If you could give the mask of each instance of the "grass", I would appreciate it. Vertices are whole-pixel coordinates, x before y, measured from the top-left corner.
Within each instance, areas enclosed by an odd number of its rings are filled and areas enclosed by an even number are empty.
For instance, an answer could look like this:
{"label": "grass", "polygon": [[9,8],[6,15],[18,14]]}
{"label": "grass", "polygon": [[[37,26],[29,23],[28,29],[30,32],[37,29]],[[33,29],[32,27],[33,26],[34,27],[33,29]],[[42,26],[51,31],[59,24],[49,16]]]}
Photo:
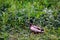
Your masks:
{"label": "grass", "polygon": [[[0,0],[0,38],[4,38],[4,40],[60,40],[60,3],[59,5],[60,1],[58,0]],[[31,21],[29,21],[31,18],[34,22],[33,23],[37,25],[39,24],[40,25],[43,27],[45,32],[44,33],[36,34],[30,32],[29,28],[29,24],[27,24]]]}
{"label": "grass", "polygon": [[59,37],[56,31],[55,34],[52,29],[52,32],[48,30],[51,30],[46,28],[45,28],[44,27],[45,31],[44,33],[36,34],[29,32],[31,31],[24,30],[20,30],[20,32],[14,32],[15,30],[8,32],[3,33],[3,36],[0,37],[4,37],[4,40],[59,40],[60,39],[60,35]]}

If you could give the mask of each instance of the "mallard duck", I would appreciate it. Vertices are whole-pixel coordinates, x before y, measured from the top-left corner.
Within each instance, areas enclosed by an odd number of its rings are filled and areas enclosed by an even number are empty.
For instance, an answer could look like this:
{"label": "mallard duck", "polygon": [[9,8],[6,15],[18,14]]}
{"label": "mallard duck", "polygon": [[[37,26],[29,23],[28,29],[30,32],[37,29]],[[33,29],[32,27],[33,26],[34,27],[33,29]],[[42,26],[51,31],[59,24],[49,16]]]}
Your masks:
{"label": "mallard duck", "polygon": [[34,25],[32,20],[30,20],[30,30],[35,33],[43,33],[44,31],[45,30],[40,27],[36,25]]}

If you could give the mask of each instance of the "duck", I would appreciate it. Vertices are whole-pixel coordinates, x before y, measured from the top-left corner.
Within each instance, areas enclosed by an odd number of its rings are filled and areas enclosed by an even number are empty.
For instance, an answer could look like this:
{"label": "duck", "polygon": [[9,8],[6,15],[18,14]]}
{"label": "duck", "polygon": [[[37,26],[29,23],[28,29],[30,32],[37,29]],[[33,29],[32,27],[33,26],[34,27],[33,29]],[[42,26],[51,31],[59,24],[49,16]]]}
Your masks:
{"label": "duck", "polygon": [[29,22],[28,21],[30,31],[34,33],[35,34],[40,33],[44,33],[44,29],[40,26],[32,24],[35,22],[33,20],[36,18],[34,17],[30,19]]}
{"label": "duck", "polygon": [[34,25],[32,20],[30,20],[31,24],[30,22],[30,28],[31,32],[36,33],[44,33],[44,29],[38,26],[39,25]]}

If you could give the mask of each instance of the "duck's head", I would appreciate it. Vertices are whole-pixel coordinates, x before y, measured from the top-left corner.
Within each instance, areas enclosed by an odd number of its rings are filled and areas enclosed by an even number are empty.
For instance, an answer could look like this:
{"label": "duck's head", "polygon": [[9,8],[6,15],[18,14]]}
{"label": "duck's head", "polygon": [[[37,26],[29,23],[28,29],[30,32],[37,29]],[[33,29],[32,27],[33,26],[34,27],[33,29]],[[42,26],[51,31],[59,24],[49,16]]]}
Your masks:
{"label": "duck's head", "polygon": [[30,23],[29,23],[31,27],[33,25],[33,21],[34,20],[30,19]]}

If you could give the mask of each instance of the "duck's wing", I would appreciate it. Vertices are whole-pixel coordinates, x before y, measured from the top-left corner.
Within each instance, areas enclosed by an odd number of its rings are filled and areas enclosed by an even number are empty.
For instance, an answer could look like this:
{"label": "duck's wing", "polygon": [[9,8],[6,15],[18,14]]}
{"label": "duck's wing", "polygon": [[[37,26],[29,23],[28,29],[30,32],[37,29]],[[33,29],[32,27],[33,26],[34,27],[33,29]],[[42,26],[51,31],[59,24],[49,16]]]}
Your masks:
{"label": "duck's wing", "polygon": [[30,27],[31,31],[37,32],[41,32],[41,30],[36,29],[38,28],[31,27],[31,29]]}
{"label": "duck's wing", "polygon": [[39,27],[34,25],[33,27],[39,30],[42,28]]}

